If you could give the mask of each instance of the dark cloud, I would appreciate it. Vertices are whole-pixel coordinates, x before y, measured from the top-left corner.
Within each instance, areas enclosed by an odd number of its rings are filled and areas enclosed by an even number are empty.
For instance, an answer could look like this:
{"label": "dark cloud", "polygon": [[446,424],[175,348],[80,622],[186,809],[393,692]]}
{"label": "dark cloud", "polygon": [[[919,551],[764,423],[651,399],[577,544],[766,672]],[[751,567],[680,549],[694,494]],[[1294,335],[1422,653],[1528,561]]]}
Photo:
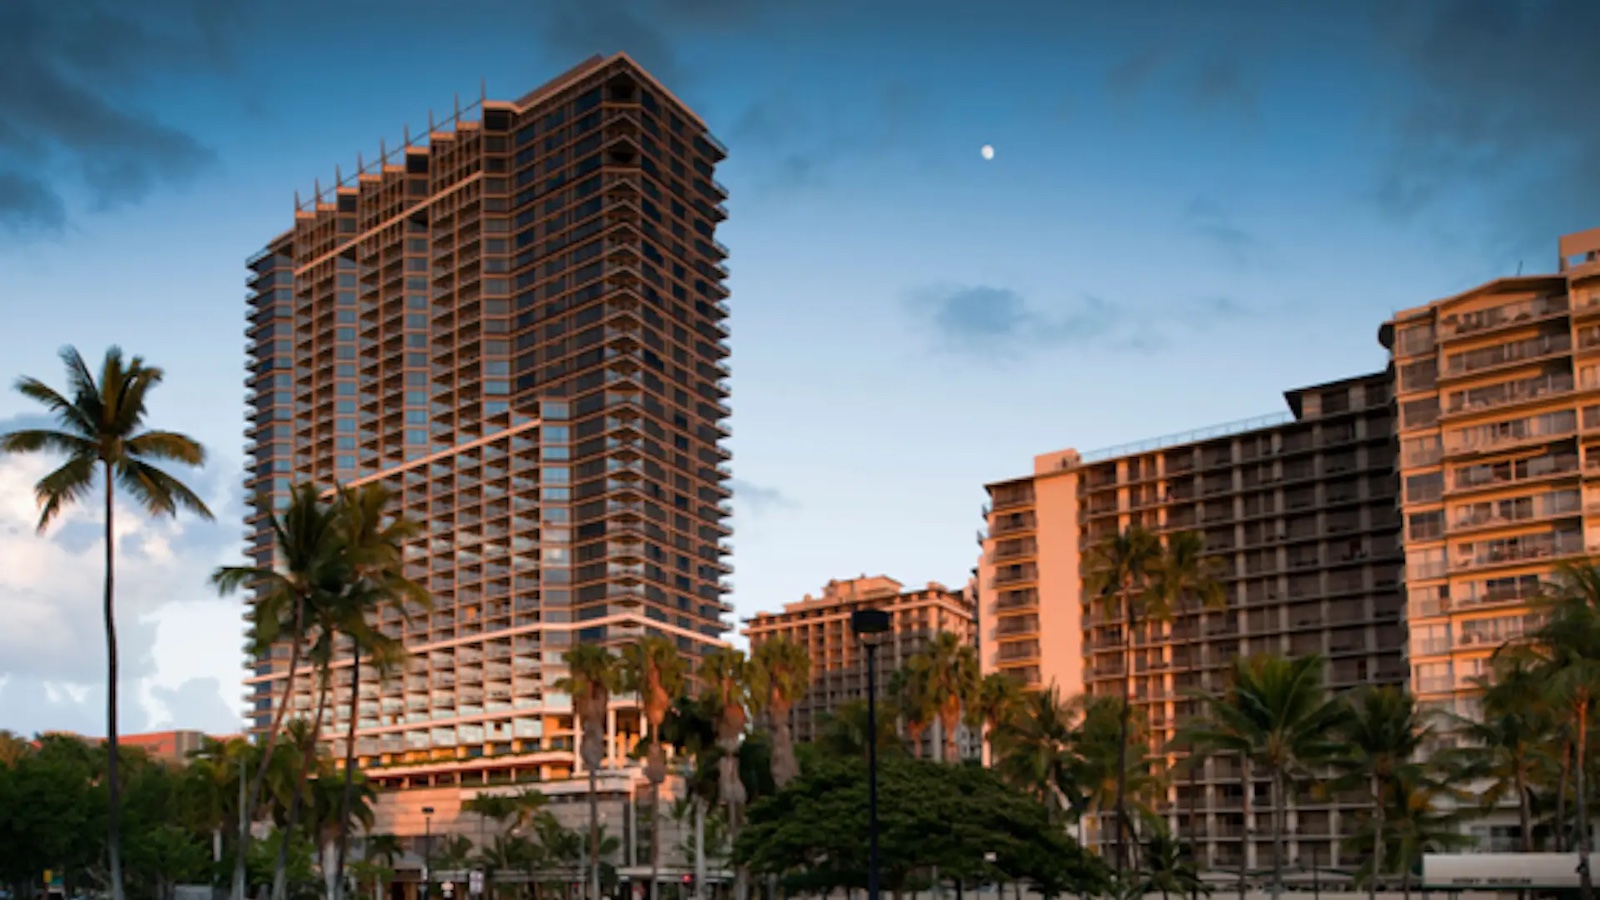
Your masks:
{"label": "dark cloud", "polygon": [[1195,197],[1186,207],[1180,222],[1182,228],[1221,252],[1236,265],[1247,266],[1262,262],[1266,252],[1265,244],[1252,233],[1237,225],[1230,214],[1218,203],[1206,197]]}
{"label": "dark cloud", "polygon": [[1160,336],[1143,327],[1137,316],[1130,316],[1127,309],[1088,294],[1078,300],[1049,309],[1036,308],[1015,290],[986,285],[923,289],[911,296],[911,314],[927,326],[941,351],[993,361],[1016,360],[1040,349],[1074,346],[1125,352],[1147,352],[1159,346]]}
{"label": "dark cloud", "polygon": [[0,227],[15,233],[60,230],[68,219],[60,185],[63,181],[87,191],[94,206],[103,208],[137,200],[155,186],[179,183],[211,162],[211,154],[194,136],[159,119],[159,110],[142,107],[128,98],[153,77],[216,71],[226,58],[225,38],[239,0],[145,0],[134,5],[110,0],[8,0],[0,5]]}
{"label": "dark cloud", "polygon": [[770,512],[795,509],[799,506],[798,502],[777,488],[757,484],[740,479],[732,479],[727,483],[733,491],[734,501],[747,507],[752,516],[760,516]]}
{"label": "dark cloud", "polygon": [[788,91],[755,101],[734,119],[725,136],[733,144],[773,160],[761,175],[761,187],[777,190],[812,188],[822,185],[838,163],[881,154],[906,145],[917,123],[929,112],[931,98],[925,89],[908,82],[892,80],[863,91],[854,104],[811,103]]}

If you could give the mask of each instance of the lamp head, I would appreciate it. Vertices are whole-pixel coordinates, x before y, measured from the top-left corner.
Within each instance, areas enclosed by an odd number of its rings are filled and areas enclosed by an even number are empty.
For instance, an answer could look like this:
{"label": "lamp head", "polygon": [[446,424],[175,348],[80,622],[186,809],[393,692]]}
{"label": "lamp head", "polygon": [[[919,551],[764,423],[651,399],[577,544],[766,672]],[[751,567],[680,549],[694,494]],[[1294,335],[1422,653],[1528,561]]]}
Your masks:
{"label": "lamp head", "polygon": [[891,616],[888,611],[881,609],[858,609],[851,612],[851,628],[854,634],[860,637],[879,634],[889,631],[891,627]]}
{"label": "lamp head", "polygon": [[424,806],[421,810],[422,814],[426,817],[433,815],[434,811],[434,808],[430,806]]}

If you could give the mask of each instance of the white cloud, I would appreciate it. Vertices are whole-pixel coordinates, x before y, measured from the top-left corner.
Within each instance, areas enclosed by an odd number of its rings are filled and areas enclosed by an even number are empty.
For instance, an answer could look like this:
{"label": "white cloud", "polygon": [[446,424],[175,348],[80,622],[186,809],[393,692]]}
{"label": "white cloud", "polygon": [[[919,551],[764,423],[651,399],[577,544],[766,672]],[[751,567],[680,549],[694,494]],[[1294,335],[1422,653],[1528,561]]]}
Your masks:
{"label": "white cloud", "polygon": [[[242,630],[238,600],[217,598],[206,579],[217,565],[239,561],[242,548],[237,492],[228,489],[235,467],[215,461],[204,473],[189,473],[189,481],[218,515],[214,524],[183,513],[176,519],[154,519],[132,510],[120,495],[115,508],[116,597],[123,731],[133,731],[152,726],[235,730],[239,724]],[[32,485],[57,462],[42,456],[0,456],[0,623],[0,727],[26,733],[55,728],[103,733],[105,654],[102,610],[104,565],[102,501],[93,498],[67,511],[43,535],[34,533],[38,515]]]}

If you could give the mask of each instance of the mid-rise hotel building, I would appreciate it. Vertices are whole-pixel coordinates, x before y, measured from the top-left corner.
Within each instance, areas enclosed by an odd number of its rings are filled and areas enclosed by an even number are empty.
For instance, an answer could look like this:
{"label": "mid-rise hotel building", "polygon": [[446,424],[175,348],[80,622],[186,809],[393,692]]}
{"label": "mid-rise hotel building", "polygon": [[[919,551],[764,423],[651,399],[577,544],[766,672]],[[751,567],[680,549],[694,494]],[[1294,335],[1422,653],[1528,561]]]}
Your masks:
{"label": "mid-rise hotel building", "polygon": [[[409,571],[433,595],[433,609],[386,613],[381,622],[412,654],[404,670],[386,678],[363,666],[355,735],[358,763],[382,787],[438,791],[436,832],[467,788],[516,780],[560,780],[576,768],[571,699],[556,690],[565,652],[577,642],[624,643],[648,632],[666,635],[691,659],[723,643],[729,526],[726,248],[714,237],[727,194],[713,176],[725,152],[698,116],[625,55],[591,59],[517,101],[480,100],[297,203],[292,225],[249,261],[249,491],[281,509],[294,483],[385,483],[397,493],[396,510],[424,524],[427,536],[410,548]],[[250,726],[265,728],[285,687],[286,647],[252,662]],[[340,663],[324,732],[335,754],[342,754],[352,670],[348,654]],[[619,766],[639,729],[636,710],[619,701],[610,717],[612,761]],[[246,519],[251,557],[271,566],[275,549],[263,506]],[[315,694],[307,672],[291,694],[295,713],[309,717]],[[422,832],[421,819],[387,824],[403,833]]]}
{"label": "mid-rise hotel building", "polygon": [[[1036,457],[1032,474],[990,484],[984,557],[980,567],[979,639],[985,671],[1010,672],[1030,688],[1056,687],[1064,697],[1082,694],[1117,696],[1131,663],[1133,701],[1156,749],[1167,745],[1184,719],[1197,711],[1191,691],[1221,691],[1235,657],[1256,653],[1321,654],[1327,661],[1326,679],[1335,690],[1371,683],[1403,683],[1406,677],[1393,407],[1389,375],[1378,373],[1286,393],[1290,414],[1083,455],[1069,449]],[[1196,530],[1220,562],[1227,604],[1214,610],[1185,605],[1167,622],[1142,622],[1126,655],[1122,610],[1103,607],[1086,586],[1092,547],[1134,524],[1161,533]],[[1272,865],[1270,786],[1264,778],[1253,784],[1253,822],[1246,822],[1238,761],[1218,758],[1173,784],[1164,812],[1178,835],[1195,841],[1197,858],[1204,867],[1261,869]],[[1340,843],[1361,807],[1358,798],[1304,795],[1293,801],[1287,865],[1355,865]]]}
{"label": "mid-rise hotel building", "polygon": [[1600,351],[1600,233],[1599,229],[1560,238],[1558,273],[1498,279],[1452,297],[1398,313],[1380,333],[1396,372],[1405,526],[1411,686],[1422,702],[1467,713],[1475,707],[1472,678],[1485,674],[1492,651],[1537,623],[1530,601],[1560,561],[1580,558],[1600,548]]}
{"label": "mid-rise hotel building", "polygon": [[[891,673],[928,647],[940,632],[954,633],[964,644],[972,644],[976,635],[975,587],[953,589],[936,582],[910,589],[885,575],[830,581],[819,596],[806,595],[801,601],[785,604],[780,613],[760,613],[746,621],[744,632],[753,650],[767,640],[786,637],[810,653],[811,687],[791,711],[794,740],[811,741],[820,734],[828,715],[848,703],[866,699],[865,647],[851,630],[850,615],[858,609],[883,609],[891,615],[891,629],[880,637],[875,637],[880,695],[884,697]],[[937,724],[927,731],[921,751],[928,759],[937,755],[940,737]],[[974,755],[978,740],[963,728],[958,740],[964,754]]]}

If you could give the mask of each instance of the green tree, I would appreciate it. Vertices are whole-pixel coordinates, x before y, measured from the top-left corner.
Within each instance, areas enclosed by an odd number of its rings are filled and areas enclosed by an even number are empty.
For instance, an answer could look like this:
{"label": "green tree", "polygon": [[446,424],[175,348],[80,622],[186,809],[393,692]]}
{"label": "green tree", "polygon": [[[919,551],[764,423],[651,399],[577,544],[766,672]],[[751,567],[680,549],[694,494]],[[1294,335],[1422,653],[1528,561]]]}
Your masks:
{"label": "green tree", "polygon": [[[814,750],[825,757],[866,757],[869,737],[867,700],[861,699],[846,702],[819,717],[818,737],[814,743]],[[898,714],[893,703],[880,703],[876,714],[877,749],[878,755],[906,755],[908,751],[905,742],[901,740],[894,725]]]}
{"label": "green tree", "polygon": [[[920,884],[936,866],[944,875],[957,879],[992,878],[1032,883],[1045,897],[1067,892],[1094,893],[1106,886],[1104,871],[1097,859],[1072,842],[1036,800],[1008,786],[991,770],[971,765],[949,766],[923,760],[893,758],[880,761],[879,842],[883,886],[898,895]],[[859,837],[867,828],[867,766],[857,759],[828,760],[802,773],[786,787],[751,805],[747,826],[735,839],[734,860],[757,874],[778,876],[790,890],[825,891],[866,886],[866,849]]]}
{"label": "green tree", "polygon": [[[747,799],[746,782],[741,776],[739,752],[748,722],[749,666],[744,653],[734,648],[720,648],[705,654],[698,675],[715,723],[717,750],[721,752],[718,761],[718,794],[720,802],[727,806],[730,833],[737,835],[741,824],[741,812]],[[741,900],[745,897],[745,880],[743,867],[735,870],[735,896]]]}
{"label": "green tree", "polygon": [[805,648],[787,637],[779,636],[762,642],[753,648],[749,671],[750,685],[749,694],[753,713],[766,715],[772,734],[772,777],[780,789],[798,774],[799,768],[795,756],[790,718],[794,706],[810,689],[810,655]]}
{"label": "green tree", "polygon": [[589,881],[592,900],[600,899],[599,818],[596,775],[606,756],[606,729],[610,698],[620,685],[618,661],[609,650],[597,645],[580,643],[565,655],[569,673],[558,682],[556,688],[571,695],[581,730],[580,755],[588,780],[590,870]]}
{"label": "green tree", "polygon": [[969,707],[967,712],[968,726],[980,731],[988,748],[991,763],[995,755],[993,744],[995,733],[1015,717],[1022,714],[1025,692],[1022,684],[1016,677],[1004,672],[992,672],[983,676],[976,691],[975,701]]}
{"label": "green tree", "polygon": [[[1424,767],[1417,757],[1423,745],[1432,737],[1433,731],[1410,694],[1391,686],[1368,686],[1348,699],[1348,709],[1337,724],[1335,734],[1340,747],[1330,760],[1336,776],[1331,785],[1336,789],[1361,787],[1372,800],[1371,822],[1375,871],[1383,871],[1382,855],[1386,847],[1385,818],[1387,812],[1402,800],[1401,791],[1424,780]],[[1370,900],[1376,900],[1377,879],[1371,879],[1368,886]]]}
{"label": "green tree", "polygon": [[[1120,747],[1127,748],[1130,739],[1131,715],[1131,687],[1134,647],[1137,633],[1148,615],[1157,612],[1151,607],[1162,598],[1150,591],[1152,579],[1161,563],[1162,547],[1158,535],[1138,526],[1132,526],[1091,549],[1086,569],[1088,588],[1110,615],[1118,620],[1122,639],[1121,720]],[[1125,773],[1127,769],[1125,748],[1115,768],[1117,783],[1114,807],[1115,831],[1115,871],[1120,878],[1127,865],[1126,843],[1131,827],[1127,813]]]}
{"label": "green tree", "polygon": [[929,698],[935,710],[941,736],[941,761],[952,764],[959,761],[957,730],[970,709],[977,706],[981,675],[976,649],[951,632],[939,632],[926,650]]}
{"label": "green tree", "polygon": [[38,530],[41,534],[66,507],[88,498],[98,477],[103,478],[105,578],[102,610],[107,656],[108,813],[106,819],[111,900],[125,900],[120,834],[120,803],[117,636],[114,601],[114,496],[117,485],[148,515],[174,516],[182,507],[210,521],[212,514],[197,494],[158,465],[164,461],[202,467],[206,455],[200,444],[183,434],[145,428],[148,394],[165,378],[162,368],[147,366],[140,356],[125,360],[119,347],[108,348],[97,380],[75,348],[67,347],[60,352],[68,374],[66,395],[29,376],[18,379],[16,391],[47,408],[57,421],[58,429],[23,429],[0,436],[0,453],[55,453],[66,457],[63,463],[36,483],[35,494],[41,509]]}
{"label": "green tree", "polygon": [[267,515],[273,538],[276,566],[221,566],[211,576],[212,583],[224,596],[249,587],[252,591],[250,640],[252,654],[258,658],[271,654],[275,646],[287,642],[289,654],[282,696],[278,698],[272,720],[262,739],[264,747],[247,790],[245,811],[240,821],[232,884],[232,900],[243,900],[246,887],[247,824],[254,820],[292,701],[313,609],[326,605],[327,599],[343,590],[348,578],[343,532],[336,509],[315,485],[305,483],[293,486],[287,507],[280,512],[271,509],[264,499],[258,505]]}
{"label": "green tree", "polygon": [[897,713],[905,729],[907,747],[914,758],[922,755],[922,738],[939,713],[932,689],[932,677],[927,656],[919,654],[911,656],[902,667],[891,674],[887,686],[890,703]]}
{"label": "green tree", "polygon": [[1440,755],[1439,762],[1458,783],[1481,783],[1480,810],[1491,812],[1513,797],[1516,802],[1521,852],[1534,853],[1534,789],[1553,777],[1557,766],[1549,747],[1557,742],[1557,730],[1545,697],[1545,686],[1538,673],[1513,655],[1498,659],[1493,677],[1476,682],[1482,693],[1480,717],[1451,716],[1451,723],[1460,743]]}
{"label": "green tree", "polygon": [[1330,698],[1322,682],[1323,660],[1318,656],[1287,658],[1271,654],[1236,658],[1227,691],[1203,697],[1204,713],[1184,727],[1179,740],[1207,752],[1237,755],[1244,764],[1244,789],[1247,799],[1253,790],[1252,768],[1265,772],[1270,781],[1272,802],[1271,831],[1273,846],[1273,897],[1281,896],[1283,888],[1284,812],[1291,787],[1309,782],[1316,770],[1333,760],[1342,749],[1333,734],[1345,715],[1342,706]]}
{"label": "green tree", "polygon": [[662,740],[661,729],[675,697],[682,693],[685,686],[688,666],[673,640],[659,636],[646,636],[623,648],[621,673],[623,688],[637,695],[648,729],[645,774],[650,787],[651,847],[649,898],[655,900],[659,889],[660,845],[660,785],[666,776],[666,743]]}
{"label": "green tree", "polygon": [[1202,893],[1210,896],[1211,888],[1202,878],[1193,860],[1190,847],[1177,839],[1166,828],[1160,828],[1148,837],[1144,844],[1142,869],[1134,876],[1132,886],[1134,896],[1140,897],[1159,892],[1164,900],[1175,894],[1186,897],[1192,897]]}
{"label": "green tree", "polygon": [[340,487],[336,506],[350,581],[341,593],[339,632],[350,640],[351,657],[347,731],[331,897],[340,900],[344,889],[344,870],[352,812],[360,702],[361,657],[367,656],[382,681],[406,658],[403,642],[384,633],[375,623],[385,610],[393,610],[407,621],[414,610],[431,611],[432,599],[426,589],[405,574],[405,546],[424,533],[421,524],[390,509],[396,495],[381,483],[368,483],[355,488]]}
{"label": "green tree", "polygon": [[1060,699],[1055,686],[1021,696],[1011,714],[1001,719],[990,735],[993,752],[992,765],[1009,783],[1037,797],[1059,822],[1081,815],[1088,799],[1079,780],[1085,769],[1078,751],[1078,734],[1074,725],[1075,712]]}

